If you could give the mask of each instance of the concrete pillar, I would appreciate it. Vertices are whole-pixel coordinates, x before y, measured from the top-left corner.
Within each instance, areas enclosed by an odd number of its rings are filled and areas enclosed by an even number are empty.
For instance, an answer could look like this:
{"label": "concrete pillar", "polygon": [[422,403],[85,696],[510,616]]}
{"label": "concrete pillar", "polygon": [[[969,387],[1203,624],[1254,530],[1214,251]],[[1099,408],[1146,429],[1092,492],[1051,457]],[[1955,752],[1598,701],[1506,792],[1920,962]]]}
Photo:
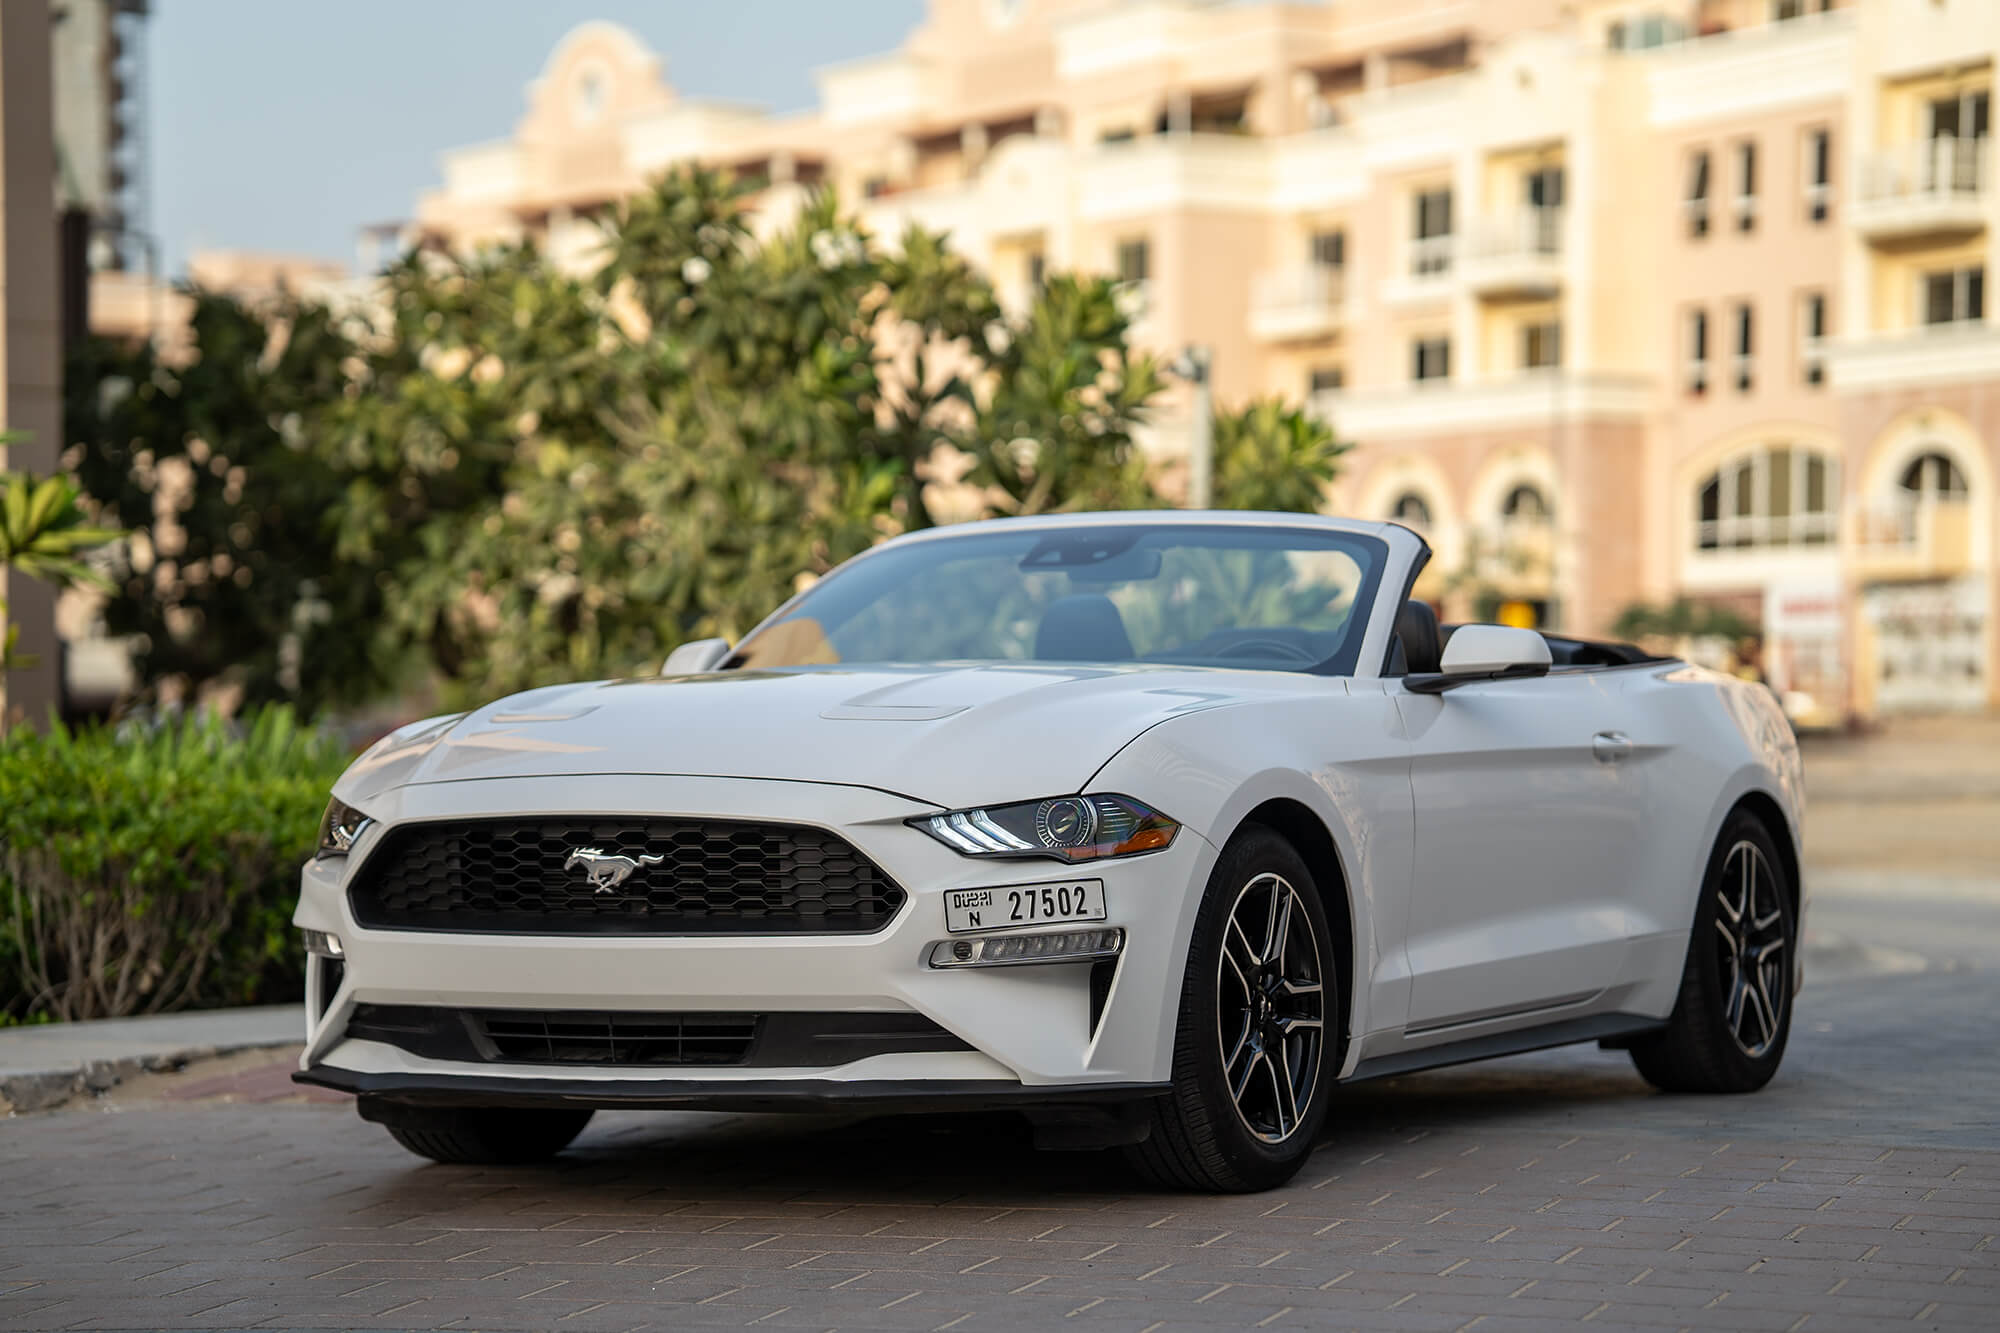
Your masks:
{"label": "concrete pillar", "polygon": [[970,122],[961,129],[960,142],[965,175],[968,179],[976,175],[989,150],[990,137],[984,122]]}
{"label": "concrete pillar", "polygon": [[1376,49],[1365,53],[1363,60],[1363,91],[1369,95],[1379,95],[1386,92],[1389,86],[1390,75],[1389,58],[1386,52]]}
{"label": "concrete pillar", "polygon": [[[0,3],[0,429],[27,434],[28,439],[0,451],[0,468],[46,475],[56,470],[62,444],[60,376],[61,372],[50,11],[46,3]],[[59,702],[59,684],[53,589],[37,580],[2,576],[10,623],[18,628],[17,651],[40,659],[35,667],[6,673],[0,708],[0,726],[11,715],[39,721]]]}

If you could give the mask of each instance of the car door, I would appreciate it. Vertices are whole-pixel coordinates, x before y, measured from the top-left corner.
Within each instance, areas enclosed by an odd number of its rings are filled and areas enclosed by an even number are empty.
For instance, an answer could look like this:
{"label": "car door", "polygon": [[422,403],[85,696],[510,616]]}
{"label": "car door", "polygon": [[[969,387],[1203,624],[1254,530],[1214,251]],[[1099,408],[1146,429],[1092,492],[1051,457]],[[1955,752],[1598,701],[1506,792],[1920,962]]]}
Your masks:
{"label": "car door", "polygon": [[1415,843],[1407,946],[1412,979],[1408,1032],[1537,1013],[1588,1000],[1618,980],[1627,949],[1630,915],[1619,906],[1643,815],[1643,792],[1632,757],[1630,710],[1616,671],[1569,670],[1534,678],[1473,683],[1441,694],[1398,693],[1397,704],[1410,741]]}

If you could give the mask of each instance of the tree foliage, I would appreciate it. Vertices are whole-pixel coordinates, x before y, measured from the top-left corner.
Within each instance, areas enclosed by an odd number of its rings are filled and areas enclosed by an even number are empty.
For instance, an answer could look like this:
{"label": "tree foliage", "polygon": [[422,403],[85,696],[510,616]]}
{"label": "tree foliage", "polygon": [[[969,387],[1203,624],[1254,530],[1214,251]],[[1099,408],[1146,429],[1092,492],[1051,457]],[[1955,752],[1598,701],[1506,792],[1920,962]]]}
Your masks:
{"label": "tree foliage", "polygon": [[1726,607],[1712,603],[1682,598],[1663,605],[1636,603],[1626,607],[1615,620],[1611,631],[1617,637],[1624,640],[1704,638],[1740,640],[1758,637],[1757,627],[1749,620]]}
{"label": "tree foliage", "polygon": [[67,377],[66,423],[77,449],[76,476],[87,493],[131,534],[114,567],[115,594],[104,608],[108,631],[135,639],[135,667],[143,680],[228,681],[254,703],[297,695],[314,702],[358,696],[378,684],[363,632],[381,602],[376,588],[339,579],[327,509],[343,480],[314,437],[318,417],[342,395],[351,342],[324,308],[291,302],[260,312],[221,296],[197,295],[190,324],[192,355],[185,363],[165,364],[151,348],[92,339],[72,358]]}
{"label": "tree foliage", "polygon": [[[528,242],[457,256],[413,252],[383,275],[381,311],[366,329],[296,301],[256,312],[211,295],[197,302],[193,359],[183,366],[98,343],[71,377],[84,484],[137,533],[110,627],[143,636],[143,677],[240,682],[254,699],[286,694],[308,708],[362,697],[411,672],[464,701],[549,681],[651,669],[678,642],[707,635],[740,636],[799,585],[889,534],[938,522],[939,457],[958,459],[952,517],[1125,507],[1156,502],[1136,440],[1164,383],[1159,365],[1128,346],[1129,321],[1107,279],[1055,275],[1023,311],[1004,311],[989,283],[936,234],[914,228],[886,246],[820,193],[785,224],[753,233],[744,187],[717,173],[686,168],[603,217],[601,251],[585,264],[559,262]],[[1339,447],[1307,419],[1261,404],[1246,426],[1226,425],[1220,492],[1230,504],[1312,509]]]}
{"label": "tree foliage", "polygon": [[1316,513],[1324,506],[1326,489],[1335,477],[1340,459],[1352,446],[1338,440],[1327,421],[1276,398],[1260,398],[1235,411],[1219,413],[1215,416],[1213,491],[1218,508]]}

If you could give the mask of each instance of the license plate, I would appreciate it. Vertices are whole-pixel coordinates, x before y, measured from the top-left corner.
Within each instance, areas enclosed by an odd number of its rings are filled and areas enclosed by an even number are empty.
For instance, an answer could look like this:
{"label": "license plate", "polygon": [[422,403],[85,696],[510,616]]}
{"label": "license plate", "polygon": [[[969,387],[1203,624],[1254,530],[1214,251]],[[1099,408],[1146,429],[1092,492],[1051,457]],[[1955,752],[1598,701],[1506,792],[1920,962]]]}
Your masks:
{"label": "license plate", "polygon": [[1106,920],[1107,912],[1103,881],[1092,879],[974,889],[949,890],[944,894],[947,932],[957,934],[1040,924]]}

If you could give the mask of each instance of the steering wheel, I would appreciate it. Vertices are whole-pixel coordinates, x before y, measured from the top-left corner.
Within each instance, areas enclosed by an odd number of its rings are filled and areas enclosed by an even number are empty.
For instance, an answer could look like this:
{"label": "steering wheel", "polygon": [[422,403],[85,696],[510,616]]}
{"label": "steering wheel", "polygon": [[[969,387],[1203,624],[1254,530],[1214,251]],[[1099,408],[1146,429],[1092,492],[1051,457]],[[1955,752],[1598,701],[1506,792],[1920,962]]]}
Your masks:
{"label": "steering wheel", "polygon": [[1313,662],[1318,660],[1317,656],[1295,643],[1275,638],[1248,638],[1235,641],[1216,650],[1214,655],[1221,658],[1230,658],[1240,656],[1269,656],[1274,654],[1297,661]]}

